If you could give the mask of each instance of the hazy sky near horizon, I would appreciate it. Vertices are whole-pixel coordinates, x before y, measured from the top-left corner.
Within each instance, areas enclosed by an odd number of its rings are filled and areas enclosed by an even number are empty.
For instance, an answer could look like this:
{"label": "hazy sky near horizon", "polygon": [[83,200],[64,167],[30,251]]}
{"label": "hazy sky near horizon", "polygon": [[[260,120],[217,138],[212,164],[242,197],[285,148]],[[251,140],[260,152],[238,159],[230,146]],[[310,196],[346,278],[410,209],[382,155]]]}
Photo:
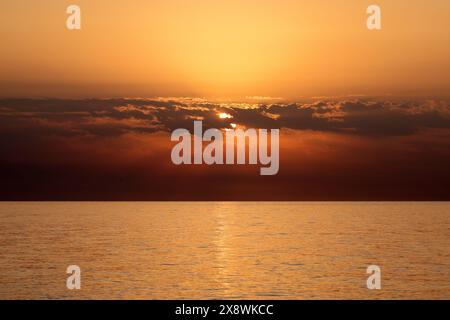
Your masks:
{"label": "hazy sky near horizon", "polygon": [[[0,97],[43,97],[194,96],[217,97],[270,96],[296,99],[305,96],[362,94],[369,95],[404,95],[447,96],[450,91],[450,2],[446,0],[421,1],[417,0],[386,1],[344,0],[329,1],[321,0],[182,0],[50,1],[1,0],[0,5],[0,35],[2,40],[0,59]],[[382,31],[369,31],[366,27],[366,7],[374,2],[382,7]],[[82,31],[70,31],[65,28],[67,6],[74,3],[82,8]]]}

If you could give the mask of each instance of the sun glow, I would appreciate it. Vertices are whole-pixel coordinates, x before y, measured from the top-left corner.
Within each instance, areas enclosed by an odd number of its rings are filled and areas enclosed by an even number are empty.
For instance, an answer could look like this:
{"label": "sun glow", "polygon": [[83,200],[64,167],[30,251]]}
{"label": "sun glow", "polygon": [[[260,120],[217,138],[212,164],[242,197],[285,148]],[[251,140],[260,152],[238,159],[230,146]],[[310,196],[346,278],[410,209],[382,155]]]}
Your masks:
{"label": "sun glow", "polygon": [[220,117],[218,118],[225,119],[229,119],[233,118],[233,116],[229,114],[225,113],[221,113],[217,115]]}

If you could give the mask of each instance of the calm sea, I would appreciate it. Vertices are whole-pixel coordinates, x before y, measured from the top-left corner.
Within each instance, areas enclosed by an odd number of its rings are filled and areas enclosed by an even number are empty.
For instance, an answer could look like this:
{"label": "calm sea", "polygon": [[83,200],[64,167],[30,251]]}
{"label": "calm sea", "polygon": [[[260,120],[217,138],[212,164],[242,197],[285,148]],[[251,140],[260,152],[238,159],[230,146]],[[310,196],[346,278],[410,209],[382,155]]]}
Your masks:
{"label": "calm sea", "polygon": [[[84,298],[107,299],[322,299],[408,298],[417,299],[433,298],[450,299],[450,203],[334,202],[85,202],[0,202],[0,299],[51,299]],[[77,264],[81,269],[81,290],[67,290],[66,285],[66,267]],[[381,268],[382,290],[368,290],[366,268],[373,263]]]}

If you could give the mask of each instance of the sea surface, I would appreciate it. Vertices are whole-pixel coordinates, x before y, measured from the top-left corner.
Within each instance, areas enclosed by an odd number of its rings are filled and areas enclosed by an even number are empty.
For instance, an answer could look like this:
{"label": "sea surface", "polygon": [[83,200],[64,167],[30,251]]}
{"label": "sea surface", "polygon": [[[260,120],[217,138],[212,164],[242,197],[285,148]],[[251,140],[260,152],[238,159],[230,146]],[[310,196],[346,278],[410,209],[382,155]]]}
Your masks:
{"label": "sea surface", "polygon": [[[0,299],[268,299],[404,299],[450,299],[450,202],[91,202],[0,202]],[[66,285],[68,265],[78,265],[81,269],[81,290],[68,290]],[[367,290],[366,281],[369,276],[366,272],[369,265],[378,265],[381,269],[381,290]]]}

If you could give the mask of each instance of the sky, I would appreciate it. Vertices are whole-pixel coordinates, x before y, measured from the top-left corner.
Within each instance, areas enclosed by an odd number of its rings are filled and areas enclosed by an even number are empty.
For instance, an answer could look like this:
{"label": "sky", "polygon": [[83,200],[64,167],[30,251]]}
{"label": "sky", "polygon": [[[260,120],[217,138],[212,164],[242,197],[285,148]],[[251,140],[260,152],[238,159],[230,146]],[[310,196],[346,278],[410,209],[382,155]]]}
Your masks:
{"label": "sky", "polygon": [[[144,0],[53,1],[3,0],[0,4],[0,33],[2,41],[0,60],[0,97],[53,97],[80,98],[185,96],[215,98],[236,98],[248,96],[268,96],[295,99],[313,96],[361,94],[375,96],[393,95],[410,96],[447,96],[450,88],[450,18],[450,2],[446,0],[421,1],[417,0],[375,1],[382,8],[382,31],[369,31],[366,27],[366,9],[373,1],[357,0],[226,0]],[[67,6],[74,3],[81,7],[81,30],[70,31],[65,28]]]}
{"label": "sky", "polygon": [[[446,0],[378,0],[374,2],[362,0],[173,0],[57,1],[1,0],[0,8],[0,200],[450,200],[450,18],[450,2]],[[280,129],[280,169],[276,176],[260,176],[259,166],[175,166],[169,157],[175,143],[170,140],[171,131],[180,128],[192,129],[194,119],[202,119],[206,128],[230,129],[232,123],[242,128]],[[382,30],[370,32],[366,26],[366,9],[372,2],[381,6]],[[74,3],[81,7],[81,30],[66,30],[66,7]],[[219,118],[220,113],[227,113],[231,118]]]}
{"label": "sky", "polygon": [[[58,99],[0,99],[0,173],[2,177],[0,188],[0,200],[450,200],[450,110],[448,102],[439,100],[401,101],[351,99],[345,100],[320,100],[308,103],[273,104],[221,103],[198,99],[119,99],[62,100]],[[177,142],[171,142],[170,133],[177,128],[193,129],[193,118],[202,119],[204,129],[210,128],[227,129],[233,123],[246,128],[280,128],[280,162],[278,175],[260,176],[259,165],[174,165],[171,159],[171,150]],[[220,118],[220,113],[226,113],[233,118]]]}

